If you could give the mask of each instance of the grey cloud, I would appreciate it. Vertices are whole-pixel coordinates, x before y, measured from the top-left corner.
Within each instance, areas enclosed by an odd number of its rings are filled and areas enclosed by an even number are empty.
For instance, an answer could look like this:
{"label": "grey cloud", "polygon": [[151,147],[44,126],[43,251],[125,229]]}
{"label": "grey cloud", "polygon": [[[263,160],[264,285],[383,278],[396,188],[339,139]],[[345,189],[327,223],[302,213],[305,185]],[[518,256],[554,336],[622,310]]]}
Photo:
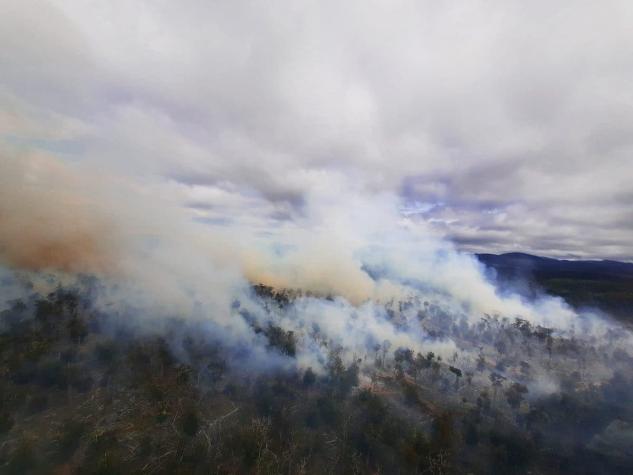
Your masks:
{"label": "grey cloud", "polygon": [[23,147],[46,148],[42,138],[64,136],[64,156],[130,177],[140,185],[176,195],[199,220],[239,219],[261,224],[260,216],[299,218],[310,194],[341,178],[369,194],[395,190],[405,202],[441,203],[419,215],[466,250],[501,251],[518,249],[542,254],[633,259],[631,236],[633,125],[633,35],[630,29],[633,7],[629,1],[581,2],[374,2],[262,3],[183,1],[176,4],[138,1],[100,2],[59,1],[43,2],[5,0],[1,28],[0,140],[18,139]]}

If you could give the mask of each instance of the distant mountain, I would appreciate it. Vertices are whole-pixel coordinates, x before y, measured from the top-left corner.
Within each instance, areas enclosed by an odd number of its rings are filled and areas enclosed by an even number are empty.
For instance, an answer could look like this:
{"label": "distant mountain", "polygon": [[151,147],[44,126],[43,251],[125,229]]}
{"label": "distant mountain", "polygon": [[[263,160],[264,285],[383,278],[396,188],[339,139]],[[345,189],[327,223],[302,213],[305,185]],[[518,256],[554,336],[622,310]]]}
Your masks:
{"label": "distant mountain", "polygon": [[491,254],[477,254],[476,257],[491,270],[490,275],[503,288],[513,287],[524,293],[533,294],[543,290],[548,293],[562,297],[575,307],[597,307],[619,318],[633,322],[633,263],[628,263],[609,260],[584,261],[562,260],[531,255],[523,253],[508,253],[499,255]]}

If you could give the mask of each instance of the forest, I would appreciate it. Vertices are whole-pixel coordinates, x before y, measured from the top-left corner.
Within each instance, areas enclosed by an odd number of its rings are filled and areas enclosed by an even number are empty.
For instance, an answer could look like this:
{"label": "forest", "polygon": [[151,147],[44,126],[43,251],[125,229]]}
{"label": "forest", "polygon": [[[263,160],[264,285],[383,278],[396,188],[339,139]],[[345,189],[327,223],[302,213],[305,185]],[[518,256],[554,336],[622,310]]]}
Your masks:
{"label": "forest", "polygon": [[86,279],[82,285],[66,288],[61,284],[47,296],[33,293],[15,300],[1,313],[0,356],[0,465],[3,473],[83,473],[106,474],[153,473],[250,473],[265,474],[378,473],[389,474],[512,473],[625,474],[633,469],[633,407],[633,359],[623,345],[623,333],[609,329],[605,338],[561,333],[520,318],[484,315],[474,324],[447,313],[433,303],[410,301],[385,303],[386,317],[398,328],[422,327],[436,341],[449,337],[456,342],[455,352],[447,357],[434,352],[431,339],[427,351],[417,351],[385,341],[352,356],[314,329],[306,335],[280,327],[281,318],[303,299],[333,300],[260,285],[251,286],[251,296],[270,318],[264,324],[237,301],[232,308],[266,344],[266,352],[289,361],[296,359],[306,339],[325,348],[327,357],[322,369],[296,366],[262,369],[253,367],[246,350],[231,348],[194,322],[175,317],[153,332],[138,326],[125,314],[98,309],[91,300],[93,281]]}

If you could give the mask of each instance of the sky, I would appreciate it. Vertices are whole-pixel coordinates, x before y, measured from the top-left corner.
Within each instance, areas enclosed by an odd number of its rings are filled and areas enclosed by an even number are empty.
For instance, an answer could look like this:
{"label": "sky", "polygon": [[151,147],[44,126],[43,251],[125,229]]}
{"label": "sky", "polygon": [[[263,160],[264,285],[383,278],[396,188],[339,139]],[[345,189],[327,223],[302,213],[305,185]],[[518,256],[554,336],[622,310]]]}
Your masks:
{"label": "sky", "polygon": [[[581,1],[278,1],[0,0],[0,168],[29,181],[35,166],[41,193],[63,186],[53,180],[67,170],[90,170],[91,181],[82,180],[83,212],[91,212],[91,200],[103,184],[111,194],[130,189],[159,209],[167,203],[212,230],[238,225],[264,235],[282,227],[300,226],[316,197],[329,205],[316,208],[329,214],[339,204],[365,214],[356,222],[371,221],[379,197],[397,204],[401,216],[469,252],[526,252],[553,257],[633,260],[633,3],[627,0]],[[19,189],[4,206],[20,206]],[[16,171],[15,160],[32,164]],[[42,159],[59,165],[44,169]],[[354,208],[359,196],[371,197]]]}

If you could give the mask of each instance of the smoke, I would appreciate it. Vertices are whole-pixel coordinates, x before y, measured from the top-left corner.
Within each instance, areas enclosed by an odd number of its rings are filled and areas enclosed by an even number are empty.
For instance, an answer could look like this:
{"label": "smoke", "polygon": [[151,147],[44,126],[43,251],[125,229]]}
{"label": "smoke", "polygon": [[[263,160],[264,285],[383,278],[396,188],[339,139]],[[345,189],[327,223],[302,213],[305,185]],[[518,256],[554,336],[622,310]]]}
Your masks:
{"label": "smoke", "polygon": [[[120,316],[127,326],[146,332],[167,332],[169,319],[181,318],[200,329],[200,334],[219,344],[248,370],[257,371],[312,367],[316,371],[324,371],[331,352],[336,349],[347,364],[356,363],[372,367],[380,356],[383,360],[400,347],[453,359],[465,370],[476,368],[477,357],[499,358],[491,344],[504,339],[516,317],[533,325],[553,328],[557,336],[596,340],[614,328],[611,324],[591,314],[578,314],[560,299],[544,295],[529,301],[517,294],[499,292],[475,257],[460,252],[423,222],[401,212],[402,203],[394,193],[375,193],[341,175],[311,187],[297,216],[262,229],[260,224],[237,219],[215,226],[194,220],[175,202],[120,178],[42,154],[5,154],[0,164],[0,262],[15,273],[36,282],[39,276],[56,276],[28,289],[44,293],[54,283],[72,286],[76,276],[91,275],[98,279],[93,305],[101,311]],[[532,359],[534,393],[546,394],[558,387],[557,377],[544,373],[552,363],[540,357]],[[295,355],[285,354],[272,347],[263,330],[272,326],[291,333],[296,342]],[[251,285],[262,283],[280,291],[296,291],[283,306],[254,293]],[[16,285],[3,285],[3,302],[16,297]],[[610,348],[630,348],[630,336]],[[524,349],[507,352],[518,362]],[[482,316],[490,319],[487,327],[481,327]],[[485,337],[492,327],[497,336]],[[171,333],[175,349],[180,343]]]}
{"label": "smoke", "polygon": [[68,272],[81,272],[101,274],[112,272],[115,263],[116,241],[116,232],[110,219],[102,208],[94,182],[87,182],[67,165],[41,154],[27,153],[12,156],[2,149],[0,160],[0,259],[11,266],[31,270],[53,269]]}

